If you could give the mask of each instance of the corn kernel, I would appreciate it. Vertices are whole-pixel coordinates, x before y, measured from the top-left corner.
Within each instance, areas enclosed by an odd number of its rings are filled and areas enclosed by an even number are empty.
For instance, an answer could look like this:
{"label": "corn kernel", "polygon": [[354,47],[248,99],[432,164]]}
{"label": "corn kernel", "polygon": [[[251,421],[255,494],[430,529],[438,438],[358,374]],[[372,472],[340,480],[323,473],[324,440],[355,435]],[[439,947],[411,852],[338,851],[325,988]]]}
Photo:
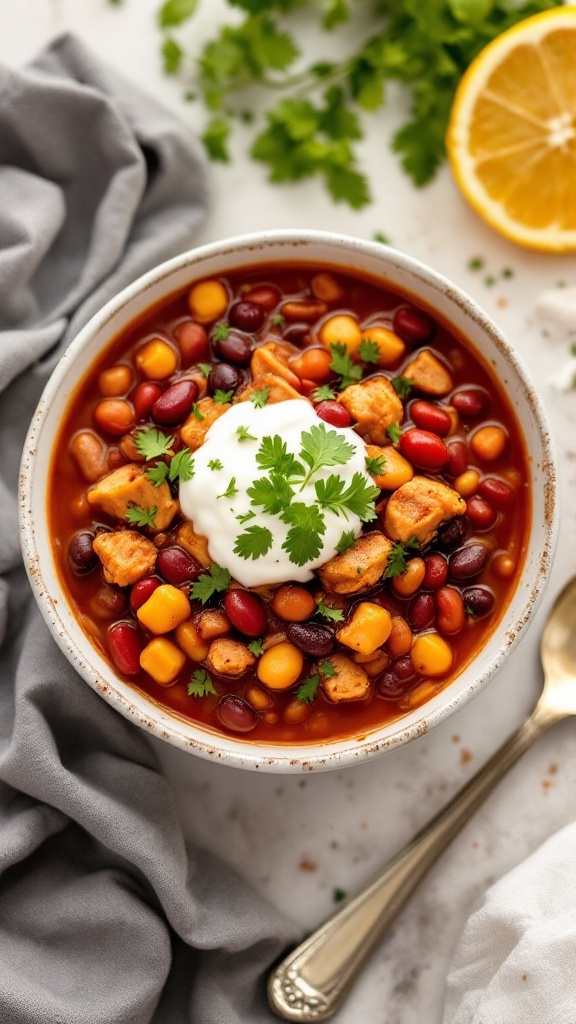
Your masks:
{"label": "corn kernel", "polygon": [[423,582],[425,574],[425,562],[419,557],[411,558],[404,572],[392,579],[392,587],[395,593],[401,597],[410,597],[419,589]]}
{"label": "corn kernel", "polygon": [[507,440],[507,436],[504,430],[500,426],[494,425],[488,425],[478,429],[472,437],[470,445],[472,450],[477,457],[488,462],[495,461],[503,453]]}
{"label": "corn kernel", "polygon": [[350,355],[354,355],[357,351],[361,342],[363,335],[358,322],[352,316],[345,314],[338,314],[331,317],[322,324],[318,336],[323,345],[328,349],[334,344],[340,343],[346,347]]}
{"label": "corn kernel", "polygon": [[149,674],[159,685],[168,685],[174,681],[182,669],[186,660],[183,651],[171,641],[165,638],[155,637],[143,650],[140,655],[140,664],[143,670]]}
{"label": "corn kernel", "polygon": [[177,356],[173,348],[166,342],[160,339],[153,339],[142,346],[136,353],[135,360],[137,366],[143,376],[151,380],[163,380],[169,378],[176,370],[178,363]]}
{"label": "corn kernel", "polygon": [[209,643],[202,639],[197,628],[192,619],[187,619],[176,628],[175,633],[177,642],[182,649],[191,660],[196,662],[200,662],[204,661],[208,653],[209,647]]}
{"label": "corn kernel", "polygon": [[454,479],[454,489],[464,498],[470,497],[476,493],[480,478],[479,473],[475,470],[467,470]]}
{"label": "corn kernel", "polygon": [[228,306],[228,294],[226,288],[219,280],[209,280],[198,283],[191,288],[188,297],[188,303],[191,314],[201,325],[213,322],[224,314]]}
{"label": "corn kernel", "polygon": [[302,652],[292,644],[287,641],[282,641],[264,652],[260,658],[257,667],[257,674],[260,681],[273,690],[281,690],[289,688],[296,682],[302,671],[304,660]]}
{"label": "corn kernel", "polygon": [[379,352],[378,365],[384,368],[388,368],[394,366],[401,359],[405,352],[405,343],[391,330],[381,326],[373,326],[367,328],[362,331],[362,338],[374,342],[378,347]]}
{"label": "corn kernel", "polygon": [[350,621],[338,631],[338,641],[363,655],[368,655],[373,653],[386,642],[391,631],[392,619],[390,614],[386,609],[370,602],[362,602],[356,608]]}
{"label": "corn kernel", "polygon": [[385,462],[382,473],[374,477],[376,486],[384,490],[395,490],[403,484],[409,482],[414,476],[413,467],[401,453],[391,446],[384,448],[371,445],[366,446],[368,457],[384,456]]}
{"label": "corn kernel", "polygon": [[437,633],[431,632],[418,636],[415,640],[410,653],[413,666],[419,674],[432,677],[441,676],[448,672],[452,666],[453,658],[452,650],[448,643]]}
{"label": "corn kernel", "polygon": [[158,587],[141,607],[137,611],[137,616],[140,622],[154,634],[164,634],[174,629],[190,617],[190,604],[187,596],[171,584],[163,584]]}

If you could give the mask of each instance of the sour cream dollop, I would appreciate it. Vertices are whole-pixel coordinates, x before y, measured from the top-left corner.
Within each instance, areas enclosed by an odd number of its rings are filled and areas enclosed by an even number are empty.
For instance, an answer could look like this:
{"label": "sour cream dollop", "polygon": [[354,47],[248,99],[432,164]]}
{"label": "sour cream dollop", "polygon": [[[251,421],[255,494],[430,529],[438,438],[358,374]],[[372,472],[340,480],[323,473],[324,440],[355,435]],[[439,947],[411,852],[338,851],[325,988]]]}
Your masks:
{"label": "sour cream dollop", "polygon": [[[302,447],[302,433],[320,424],[329,431],[333,431],[355,449],[349,459],[342,465],[321,467],[304,487],[296,483],[294,500],[310,506],[318,503],[314,483],[336,473],[349,486],[355,473],[360,473],[369,485],[374,483],[365,466],[366,449],[362,440],[352,428],[336,428],[320,420],[306,400],[295,399],[258,408],[249,401],[236,404],[215,421],[208,430],[203,444],[194,454],[194,477],[180,484],[179,495],[182,512],[192,523],[195,531],[207,537],[210,556],[214,562],[224,567],[246,588],[292,581],[305,582],[313,578],[313,572],[337,553],[336,546],[344,533],[352,531],[355,537],[361,533],[362,521],[358,515],[348,510],[345,517],[323,508],[325,530],[321,539],[322,547],[318,555],[301,566],[294,563],[282,546],[291,527],[275,515],[267,513],[252,503],[247,491],[257,479],[268,476],[270,471],[261,467],[256,460],[263,438],[279,436],[285,444],[288,452],[299,458]],[[246,559],[233,550],[238,539],[252,525],[267,527],[274,537],[271,548],[260,557]],[[254,438],[239,439],[239,427]],[[241,522],[251,511],[256,515]]]}

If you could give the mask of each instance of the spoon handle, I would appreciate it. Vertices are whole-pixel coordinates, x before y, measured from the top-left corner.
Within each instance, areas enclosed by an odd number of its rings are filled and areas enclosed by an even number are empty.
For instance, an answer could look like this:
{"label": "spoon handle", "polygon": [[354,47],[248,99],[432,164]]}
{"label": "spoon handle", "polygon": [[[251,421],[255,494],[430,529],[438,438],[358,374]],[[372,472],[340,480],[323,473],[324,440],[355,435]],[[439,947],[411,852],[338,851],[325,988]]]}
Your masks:
{"label": "spoon handle", "polygon": [[339,910],[273,969],[268,983],[268,997],[271,1008],[281,1017],[289,1021],[310,1022],[326,1020],[334,1014],[352,982],[373,949],[424,875],[505,774],[545,729],[560,717],[541,702],[531,715],[439,813],[425,826],[405,849],[397,856],[355,897]]}

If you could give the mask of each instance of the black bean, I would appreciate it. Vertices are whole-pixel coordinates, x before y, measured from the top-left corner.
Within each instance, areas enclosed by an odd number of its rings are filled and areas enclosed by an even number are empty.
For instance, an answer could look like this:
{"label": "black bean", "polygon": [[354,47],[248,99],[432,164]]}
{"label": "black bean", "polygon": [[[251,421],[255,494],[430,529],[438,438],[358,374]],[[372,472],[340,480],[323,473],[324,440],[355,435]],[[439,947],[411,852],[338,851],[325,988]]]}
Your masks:
{"label": "black bean", "polygon": [[436,543],[441,550],[448,551],[454,550],[462,544],[466,537],[468,529],[468,517],[465,515],[457,515],[439,530]]}
{"label": "black bean", "polygon": [[487,562],[489,557],[489,549],[482,544],[476,543],[472,543],[453,553],[449,559],[449,575],[451,579],[457,581],[469,579],[480,574]]}
{"label": "black bean", "polygon": [[219,390],[226,392],[232,390],[236,390],[242,381],[242,375],[241,371],[227,363],[219,363],[213,366],[209,376],[209,384],[213,393]]}
{"label": "black bean", "polygon": [[248,336],[237,331],[230,331],[226,338],[221,339],[214,342],[214,348],[218,358],[235,364],[242,365],[247,364],[250,359],[253,349],[252,340]]}
{"label": "black bean", "polygon": [[225,695],[219,702],[216,707],[216,713],[222,725],[229,730],[235,732],[249,732],[256,726],[258,719],[258,715],[248,702],[241,697],[236,695]]}
{"label": "black bean", "polygon": [[375,688],[378,694],[386,699],[393,700],[397,699],[403,695],[409,687],[409,681],[402,680],[397,676],[395,672],[389,669],[376,679]]}
{"label": "black bean", "polygon": [[325,656],[331,653],[334,645],[334,637],[329,628],[316,623],[290,623],[286,628],[286,635],[289,641],[297,647],[304,653],[311,656]]}
{"label": "black bean", "polygon": [[266,311],[263,306],[253,302],[247,301],[239,301],[231,307],[229,315],[229,320],[232,326],[236,327],[241,330],[252,333],[258,330],[262,325],[266,315]]}
{"label": "black bean", "polygon": [[93,548],[93,543],[94,537],[92,533],[85,531],[76,534],[72,540],[69,549],[69,558],[72,568],[76,573],[81,574],[86,573],[92,570],[98,562],[98,558]]}
{"label": "black bean", "polygon": [[495,600],[495,596],[491,590],[486,587],[481,586],[467,587],[462,593],[462,597],[466,610],[472,613],[476,617],[482,617],[490,613],[494,606]]}

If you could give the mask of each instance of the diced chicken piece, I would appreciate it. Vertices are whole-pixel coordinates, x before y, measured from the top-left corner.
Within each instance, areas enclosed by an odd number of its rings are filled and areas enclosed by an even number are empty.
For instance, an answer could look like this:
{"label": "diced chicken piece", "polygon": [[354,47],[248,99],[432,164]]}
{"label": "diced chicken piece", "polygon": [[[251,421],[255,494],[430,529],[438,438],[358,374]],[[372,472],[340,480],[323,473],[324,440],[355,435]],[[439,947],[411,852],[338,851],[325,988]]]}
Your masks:
{"label": "diced chicken piece", "polygon": [[288,342],[272,341],[256,348],[251,358],[250,369],[253,379],[270,373],[282,378],[290,385],[295,388],[299,387],[300,379],[289,367],[289,359],[300,354],[300,350]]}
{"label": "diced chicken piece", "polygon": [[179,526],[176,535],[176,543],[183,548],[194,557],[197,562],[204,568],[208,568],[212,563],[208,550],[208,543],[207,538],[195,532],[191,523],[185,522]]}
{"label": "diced chicken piece", "polygon": [[129,463],[108,474],[87,491],[87,499],[89,503],[117,519],[125,520],[129,506],[136,505],[146,510],[155,507],[154,523],[155,529],[162,530],[168,527],[179,508],[178,502],[173,499],[168,484],[164,481],[156,488],[141,466],[134,463]]}
{"label": "diced chicken piece", "polygon": [[383,457],[385,461],[382,473],[373,476],[375,485],[382,490],[394,490],[402,484],[413,478],[414,472],[412,465],[399,451],[390,445],[386,448],[370,445],[366,445],[367,457],[372,459]]}
{"label": "diced chicken piece", "polygon": [[385,570],[392,545],[388,538],[378,531],[374,531],[362,535],[345,551],[326,562],[318,571],[323,587],[328,591],[338,594],[350,594],[361,593],[375,585]]}
{"label": "diced chicken piece", "polygon": [[99,533],[93,543],[93,547],[102,564],[106,582],[123,587],[132,585],[142,577],[153,570],[158,552],[154,544],[139,533],[124,529],[119,531]]}
{"label": "diced chicken piece", "polygon": [[334,703],[361,700],[366,697],[370,689],[370,678],[362,666],[354,663],[350,658],[340,654],[330,656],[330,662],[336,671],[336,674],[329,677],[322,676],[322,668],[319,669],[321,676],[321,686],[328,699]]}
{"label": "diced chicken piece", "polygon": [[211,397],[205,397],[196,404],[196,414],[193,410],[182,426],[180,432],[182,440],[191,451],[195,451],[203,444],[206,433],[212,424],[231,407],[229,402],[218,405]]}
{"label": "diced chicken piece", "polygon": [[422,548],[434,538],[440,524],[466,511],[466,503],[454,489],[438,481],[422,476],[415,476],[412,480],[402,485],[391,495],[385,510],[384,525],[387,535],[393,540],[405,543],[415,536]]}
{"label": "diced chicken piece", "polygon": [[385,376],[376,376],[357,384],[348,386],[338,397],[338,401],[346,407],[355,421],[355,430],[367,443],[375,445],[388,445],[390,440],[387,434],[387,428],[394,423],[401,423],[403,416],[403,406],[393,387]]}
{"label": "diced chicken piece", "polygon": [[267,404],[273,404],[292,399],[298,399],[307,401],[294,387],[281,377],[274,373],[263,373],[252,380],[242,391],[238,399],[239,402],[244,402],[250,399],[251,395],[256,391],[268,390]]}
{"label": "diced chicken piece", "polygon": [[206,660],[206,664],[209,669],[220,675],[238,678],[255,665],[256,658],[249,650],[247,646],[236,640],[222,637],[212,641]]}
{"label": "diced chicken piece", "polygon": [[440,397],[449,393],[454,386],[451,374],[443,363],[429,350],[423,349],[412,362],[407,365],[402,372],[402,376],[411,381],[418,390],[435,397]]}
{"label": "diced chicken piece", "polygon": [[207,640],[212,640],[227,635],[231,630],[231,624],[225,612],[220,609],[207,609],[202,612],[198,618],[195,624],[202,639]]}

